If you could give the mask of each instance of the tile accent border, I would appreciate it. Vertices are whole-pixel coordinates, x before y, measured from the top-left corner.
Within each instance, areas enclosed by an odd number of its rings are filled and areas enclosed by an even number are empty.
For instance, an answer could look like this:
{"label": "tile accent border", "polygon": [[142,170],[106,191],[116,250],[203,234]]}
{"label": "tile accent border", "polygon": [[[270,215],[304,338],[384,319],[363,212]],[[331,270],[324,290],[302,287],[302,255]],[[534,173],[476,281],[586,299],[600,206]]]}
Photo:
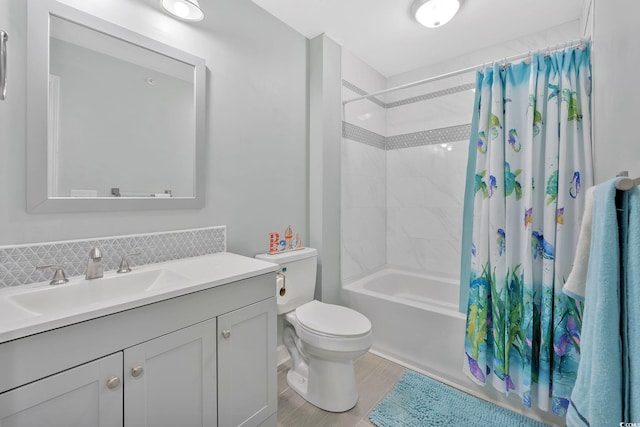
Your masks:
{"label": "tile accent border", "polygon": [[386,138],[386,150],[392,150],[418,146],[437,144],[468,140],[471,132],[471,124],[461,125],[422,131],[394,136]]}
{"label": "tile accent border", "polygon": [[[473,89],[476,87],[475,83],[468,83],[424,94],[387,103],[384,102],[375,97],[367,98],[370,101],[386,109],[388,109],[436,98]],[[342,82],[342,86],[362,96],[364,96],[369,93],[355,85],[343,79]]]}
{"label": "tile accent border", "polygon": [[471,132],[471,124],[466,124],[417,132],[386,137],[349,123],[343,121],[343,138],[366,144],[384,150],[392,150],[420,146],[468,140]]}
{"label": "tile accent border", "polygon": [[475,83],[466,84],[455,86],[441,90],[428,93],[421,95],[400,100],[388,103],[385,103],[385,108],[392,108],[409,104],[423,101],[435,98],[449,95],[473,89],[476,87]]}
{"label": "tile accent border", "polygon": [[386,138],[381,135],[350,123],[343,121],[342,124],[342,131],[343,137],[349,139],[384,150],[386,149]]}
{"label": "tile accent border", "polygon": [[84,275],[89,252],[94,247],[99,247],[102,252],[105,271],[116,270],[123,255],[140,252],[140,256],[132,257],[130,263],[131,267],[204,255],[226,251],[226,225],[202,228],[99,238],[7,246],[0,246],[0,288],[47,281],[52,277],[52,271],[35,270],[37,265],[48,264],[61,264],[68,277]]}
{"label": "tile accent border", "polygon": [[[410,147],[452,142],[464,140],[468,140],[471,130],[471,124],[466,124],[386,137],[353,124],[342,121],[342,137],[348,139],[366,144],[384,150],[400,149]],[[475,88],[475,83],[468,83],[425,94],[388,103],[384,103],[374,96],[368,100],[386,109],[393,108],[468,90]],[[367,92],[350,82],[343,79],[342,86],[362,96],[367,96]]]}
{"label": "tile accent border", "polygon": [[[354,84],[348,81],[343,79],[342,82],[342,86],[356,93],[361,96],[365,96],[369,93],[365,91]],[[368,100],[384,108],[387,108],[385,103],[377,98],[373,97],[372,98],[368,98]]]}

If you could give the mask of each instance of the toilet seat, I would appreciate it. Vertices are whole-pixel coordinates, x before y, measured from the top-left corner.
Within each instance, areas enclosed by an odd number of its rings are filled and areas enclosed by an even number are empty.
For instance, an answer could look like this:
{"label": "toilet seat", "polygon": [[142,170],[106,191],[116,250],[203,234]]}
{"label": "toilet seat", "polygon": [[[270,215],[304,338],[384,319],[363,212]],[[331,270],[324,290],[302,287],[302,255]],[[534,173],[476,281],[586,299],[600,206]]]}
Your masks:
{"label": "toilet seat", "polygon": [[295,312],[299,326],[311,333],[329,337],[334,337],[355,338],[364,336],[370,333],[371,329],[371,323],[365,316],[358,312],[349,308],[337,305],[324,303],[314,300],[296,308]]}
{"label": "toilet seat", "polygon": [[[319,408],[332,412],[341,412],[349,410],[357,404],[358,395],[353,362],[368,351],[373,343],[372,324],[364,315],[346,307],[328,304],[313,300],[316,285],[318,262],[318,251],[312,248],[303,249],[274,254],[264,254],[256,255],[257,259],[277,263],[280,267],[274,284],[276,293],[278,315],[282,315],[282,342],[291,358],[291,366],[286,375],[287,384],[304,399]],[[276,232],[271,237],[271,243],[275,243],[279,238]],[[290,234],[288,228],[286,234]]]}

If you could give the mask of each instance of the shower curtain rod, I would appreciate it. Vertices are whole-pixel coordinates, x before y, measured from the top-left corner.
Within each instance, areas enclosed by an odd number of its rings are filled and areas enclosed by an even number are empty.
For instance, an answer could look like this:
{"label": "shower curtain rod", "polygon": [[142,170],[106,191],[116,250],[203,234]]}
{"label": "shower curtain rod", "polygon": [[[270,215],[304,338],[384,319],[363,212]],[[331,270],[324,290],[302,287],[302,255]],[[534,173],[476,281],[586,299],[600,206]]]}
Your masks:
{"label": "shower curtain rod", "polygon": [[590,41],[589,36],[588,38],[578,39],[535,50],[520,54],[507,57],[451,72],[420,80],[410,83],[405,84],[346,100],[342,102],[343,106],[349,103],[370,98],[391,92],[412,87],[455,76],[483,69],[489,64],[502,63],[507,64],[515,60],[526,58],[531,56],[532,54],[544,52],[550,53],[550,52],[577,46],[581,46]]}

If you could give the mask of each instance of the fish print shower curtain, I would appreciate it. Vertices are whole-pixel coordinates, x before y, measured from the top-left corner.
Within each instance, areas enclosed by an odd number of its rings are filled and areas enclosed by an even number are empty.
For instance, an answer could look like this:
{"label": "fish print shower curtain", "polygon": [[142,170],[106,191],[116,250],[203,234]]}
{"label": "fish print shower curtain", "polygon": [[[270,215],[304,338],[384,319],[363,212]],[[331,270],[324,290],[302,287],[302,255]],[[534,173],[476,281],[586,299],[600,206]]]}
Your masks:
{"label": "fish print shower curtain", "polygon": [[471,228],[472,237],[465,348],[465,372],[478,384],[489,384],[503,393],[517,392],[526,407],[536,406],[561,416],[565,415],[577,371],[580,355],[581,304],[562,293],[562,287],[571,270],[585,202],[585,188],[592,185],[590,97],[591,89],[589,46],[534,56],[529,61],[503,66],[496,64],[478,74],[476,124],[472,130],[472,143],[477,144],[475,152],[475,182],[473,186],[473,219],[464,225]]}

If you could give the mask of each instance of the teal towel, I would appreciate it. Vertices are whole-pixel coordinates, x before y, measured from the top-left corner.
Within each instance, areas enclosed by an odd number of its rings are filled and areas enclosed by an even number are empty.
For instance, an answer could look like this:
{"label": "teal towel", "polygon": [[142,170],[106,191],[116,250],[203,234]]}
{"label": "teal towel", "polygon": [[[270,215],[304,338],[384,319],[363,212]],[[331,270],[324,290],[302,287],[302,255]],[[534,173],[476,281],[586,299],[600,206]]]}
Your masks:
{"label": "teal towel", "polygon": [[625,390],[626,394],[624,411],[625,415],[624,422],[640,422],[640,303],[640,191],[639,187],[635,187],[627,192],[628,218],[625,249],[623,262],[625,274],[624,301],[623,309],[626,320],[623,332],[623,353]]}
{"label": "teal towel", "polygon": [[622,354],[620,330],[620,265],[618,227],[615,201],[616,191],[615,183],[618,179],[614,179],[597,186],[594,191],[593,222],[591,247],[587,277],[581,339],[581,357],[576,380],[566,418],[567,426],[599,426],[616,425],[623,420],[622,403],[623,399],[622,368]]}

